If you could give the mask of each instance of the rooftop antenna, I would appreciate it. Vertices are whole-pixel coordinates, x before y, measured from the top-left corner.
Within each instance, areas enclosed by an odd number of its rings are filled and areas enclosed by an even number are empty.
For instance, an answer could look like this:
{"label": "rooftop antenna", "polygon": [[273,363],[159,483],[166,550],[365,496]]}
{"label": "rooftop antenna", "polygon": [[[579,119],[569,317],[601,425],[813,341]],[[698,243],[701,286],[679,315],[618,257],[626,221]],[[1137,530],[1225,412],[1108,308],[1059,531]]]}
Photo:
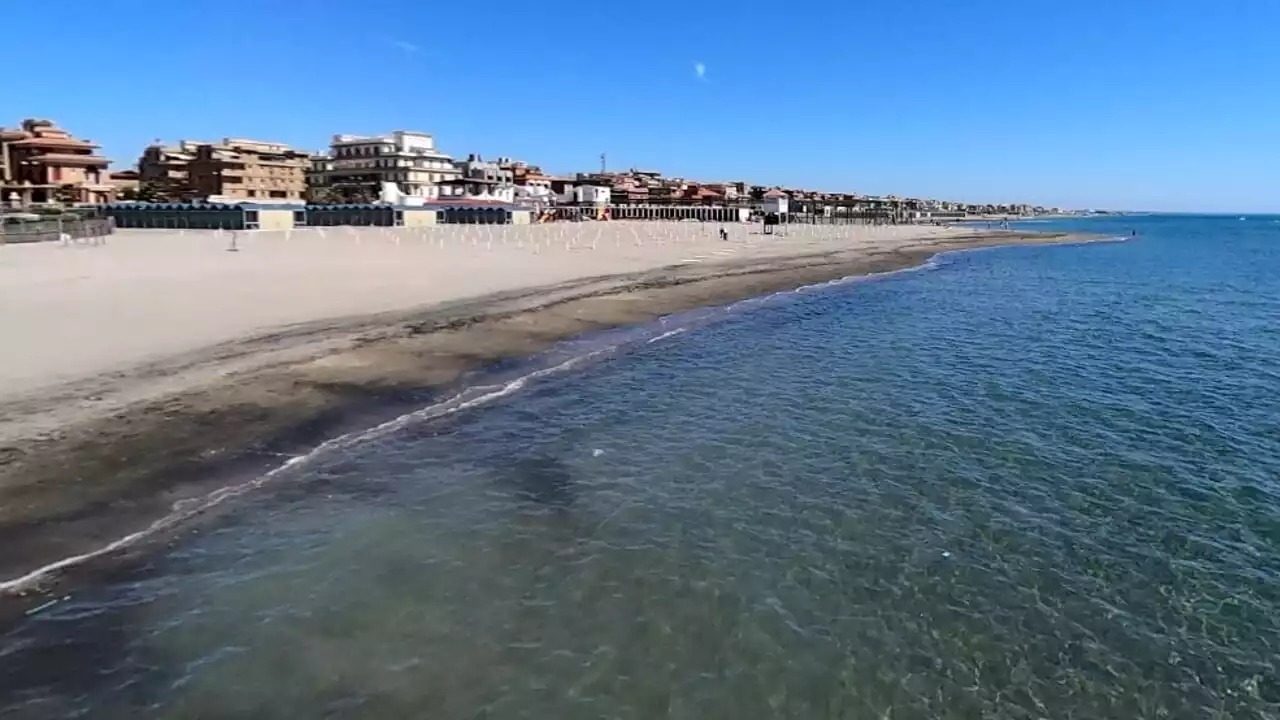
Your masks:
{"label": "rooftop antenna", "polygon": [[601,174],[606,174],[606,154],[602,152],[600,156],[601,166]]}

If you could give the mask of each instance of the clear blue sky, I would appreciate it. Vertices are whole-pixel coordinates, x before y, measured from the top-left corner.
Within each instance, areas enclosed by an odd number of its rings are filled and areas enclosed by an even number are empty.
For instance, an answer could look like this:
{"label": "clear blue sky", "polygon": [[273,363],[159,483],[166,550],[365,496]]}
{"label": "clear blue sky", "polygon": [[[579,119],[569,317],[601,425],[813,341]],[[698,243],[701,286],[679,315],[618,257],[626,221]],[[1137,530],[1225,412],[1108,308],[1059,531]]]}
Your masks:
{"label": "clear blue sky", "polygon": [[[457,156],[471,152],[519,157],[559,173],[596,168],[603,151],[612,167],[639,166],[688,177],[978,201],[1016,201],[1084,207],[1218,211],[1280,211],[1280,0],[946,0],[662,3],[424,0],[389,2],[222,0],[56,2],[5,0],[0,16],[11,60],[0,88],[0,123],[11,126],[24,116],[49,117],[100,143],[117,168],[128,166],[152,139],[253,137],[319,150],[334,132],[373,134],[403,128],[432,132],[441,148]],[[45,54],[55,31],[69,53]]]}

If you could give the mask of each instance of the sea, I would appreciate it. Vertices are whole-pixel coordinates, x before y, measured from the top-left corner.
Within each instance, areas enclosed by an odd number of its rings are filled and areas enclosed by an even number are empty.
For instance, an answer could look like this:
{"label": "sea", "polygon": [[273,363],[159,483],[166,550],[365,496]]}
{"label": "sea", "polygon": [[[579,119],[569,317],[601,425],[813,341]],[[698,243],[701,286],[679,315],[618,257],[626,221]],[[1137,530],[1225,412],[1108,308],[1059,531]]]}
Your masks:
{"label": "sea", "polygon": [[58,598],[0,632],[0,718],[979,718],[1280,718],[1280,216],[1125,216],[1025,223],[1022,228],[1092,232],[1117,241],[948,252],[911,271],[808,288],[565,343],[548,354],[480,376],[467,393],[369,431],[337,439],[228,497],[222,510],[99,582]]}

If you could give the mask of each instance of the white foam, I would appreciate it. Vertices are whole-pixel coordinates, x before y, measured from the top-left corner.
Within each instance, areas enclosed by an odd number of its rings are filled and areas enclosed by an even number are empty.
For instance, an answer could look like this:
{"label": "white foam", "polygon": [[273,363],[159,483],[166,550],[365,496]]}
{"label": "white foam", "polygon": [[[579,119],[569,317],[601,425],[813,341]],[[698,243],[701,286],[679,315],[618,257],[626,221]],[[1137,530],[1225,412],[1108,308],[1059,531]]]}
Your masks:
{"label": "white foam", "polygon": [[664,332],[645,341],[646,344],[651,344],[683,333],[688,331],[689,327],[678,327],[678,328]]}
{"label": "white foam", "polygon": [[[553,366],[536,370],[503,384],[471,388],[447,400],[403,415],[368,429],[339,436],[322,443],[306,454],[290,458],[279,466],[246,482],[218,489],[202,497],[176,502],[170,513],[138,531],[129,534],[89,552],[64,558],[36,569],[26,574],[0,583],[0,594],[15,594],[32,589],[41,581],[56,573],[127,548],[231,499],[261,487],[279,476],[287,469],[298,467],[339,450],[382,437],[414,423],[434,419],[482,405],[512,394],[524,388],[531,380],[566,371],[616,348],[606,348],[572,358]],[[465,396],[477,391],[481,394],[469,398]]]}
{"label": "white foam", "polygon": [[[414,423],[427,421],[479,406],[510,395],[524,388],[529,381],[566,371],[625,345],[625,341],[617,345],[611,345],[529,373],[503,384],[469,388],[446,400],[403,415],[368,429],[339,436],[322,443],[306,454],[289,458],[277,467],[244,483],[218,489],[202,497],[184,500],[174,504],[170,513],[140,530],[129,534],[89,552],[64,558],[36,569],[26,574],[0,583],[0,595],[20,593],[33,588],[42,580],[56,573],[127,548],[231,499],[261,487],[287,470],[302,466],[330,453],[385,436]],[[684,320],[685,324],[645,340],[648,344],[686,332],[696,323],[725,316],[739,309],[767,303],[782,296],[794,295],[813,290],[904,273],[937,269],[943,256],[1000,247],[996,246],[943,252],[933,255],[920,265],[879,273],[851,276],[743,300],[716,310],[701,309],[663,317],[659,320],[664,326],[668,320]],[[1115,237],[1114,241],[1125,241],[1128,237]]]}

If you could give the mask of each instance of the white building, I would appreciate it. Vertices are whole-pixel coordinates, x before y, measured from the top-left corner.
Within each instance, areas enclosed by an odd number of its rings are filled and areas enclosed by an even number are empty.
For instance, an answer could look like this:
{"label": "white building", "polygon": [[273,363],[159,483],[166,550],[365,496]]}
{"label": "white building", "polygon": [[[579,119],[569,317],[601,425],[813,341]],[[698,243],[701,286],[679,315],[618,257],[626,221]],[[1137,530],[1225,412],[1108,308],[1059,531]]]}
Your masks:
{"label": "white building", "polygon": [[439,200],[455,199],[476,200],[509,203],[514,203],[516,195],[516,186],[504,183],[478,178],[468,178],[464,177],[442,182],[439,186]]}
{"label": "white building", "polygon": [[487,180],[504,184],[514,184],[514,171],[512,161],[508,158],[499,158],[492,161],[484,160],[479,154],[470,154],[465,161],[456,163],[463,177]]}
{"label": "white building", "polygon": [[348,199],[376,200],[382,193],[384,183],[394,183],[404,196],[432,200],[439,197],[439,184],[458,178],[462,174],[451,157],[436,148],[433,136],[423,133],[398,130],[389,135],[374,136],[333,135],[329,155],[322,160],[313,158],[313,170],[307,174],[312,196],[330,190]]}
{"label": "white building", "polygon": [[612,189],[608,187],[591,185],[577,185],[572,188],[572,202],[581,205],[606,205],[610,204],[611,200]]}
{"label": "white building", "polygon": [[523,185],[530,188],[536,188],[539,193],[544,192],[550,194],[552,191],[552,182],[550,178],[546,177],[535,176],[526,178]]}
{"label": "white building", "polygon": [[499,158],[494,161],[487,161],[477,154],[470,154],[465,161],[454,162],[460,174],[452,179],[439,183],[439,199],[464,199],[508,203],[514,203],[516,196],[516,189],[511,161],[505,158]]}
{"label": "white building", "polygon": [[762,211],[767,214],[775,214],[782,215],[788,213],[789,199],[785,193],[779,190],[771,190],[763,194]]}
{"label": "white building", "polygon": [[550,180],[543,182],[532,182],[514,187],[514,200],[519,204],[539,209],[545,209],[554,205],[557,199],[550,187]]}

